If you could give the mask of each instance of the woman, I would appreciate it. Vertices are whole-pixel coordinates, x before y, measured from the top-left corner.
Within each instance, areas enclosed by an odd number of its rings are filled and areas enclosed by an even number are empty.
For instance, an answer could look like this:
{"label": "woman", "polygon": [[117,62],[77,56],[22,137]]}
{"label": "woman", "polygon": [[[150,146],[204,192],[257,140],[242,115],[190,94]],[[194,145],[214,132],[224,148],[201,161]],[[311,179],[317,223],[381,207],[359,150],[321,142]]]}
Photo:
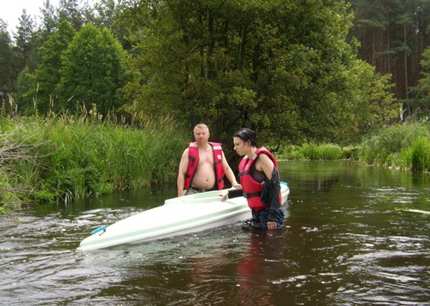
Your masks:
{"label": "woman", "polygon": [[247,199],[248,205],[252,210],[253,218],[245,223],[247,228],[255,228],[265,230],[272,230],[282,228],[284,219],[284,214],[281,208],[280,181],[277,161],[273,154],[267,149],[263,147],[257,148],[256,139],[256,133],[252,130],[248,128],[243,128],[234,134],[233,140],[234,144],[234,149],[239,155],[243,157],[239,165],[239,176],[244,195]]}

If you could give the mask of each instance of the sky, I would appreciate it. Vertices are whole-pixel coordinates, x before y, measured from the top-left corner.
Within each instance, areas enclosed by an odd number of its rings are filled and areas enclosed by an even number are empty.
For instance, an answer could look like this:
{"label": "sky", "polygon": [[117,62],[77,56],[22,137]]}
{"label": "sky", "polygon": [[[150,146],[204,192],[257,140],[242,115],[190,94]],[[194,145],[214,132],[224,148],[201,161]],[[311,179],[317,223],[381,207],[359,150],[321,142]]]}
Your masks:
{"label": "sky", "polygon": [[[0,0],[0,18],[5,21],[8,25],[8,29],[10,33],[15,33],[18,20],[22,13],[22,9],[26,9],[27,13],[32,17],[34,21],[39,20],[38,16],[40,16],[40,7],[42,7],[45,0]],[[58,7],[59,0],[50,0],[50,2],[54,7]]]}

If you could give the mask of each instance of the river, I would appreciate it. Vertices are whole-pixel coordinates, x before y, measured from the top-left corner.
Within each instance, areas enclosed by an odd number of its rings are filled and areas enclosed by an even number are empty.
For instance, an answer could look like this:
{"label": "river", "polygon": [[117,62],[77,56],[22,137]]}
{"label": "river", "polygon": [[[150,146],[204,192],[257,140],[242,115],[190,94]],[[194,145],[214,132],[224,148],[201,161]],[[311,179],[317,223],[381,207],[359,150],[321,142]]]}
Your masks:
{"label": "river", "polygon": [[98,305],[334,305],[370,304],[379,305],[430,304],[430,215],[414,212],[407,209],[430,210],[430,176],[364,166],[353,162],[291,162],[282,163],[282,178],[288,181],[291,191],[285,230],[263,234],[242,231],[238,224],[204,232],[138,245],[118,247],[94,252],[82,253],[75,251],[80,242],[96,226],[113,222],[162,203],[164,199],[175,195],[174,189],[116,194],[54,207],[40,206],[22,210],[7,216],[0,216],[0,305],[63,305],[67,304]]}

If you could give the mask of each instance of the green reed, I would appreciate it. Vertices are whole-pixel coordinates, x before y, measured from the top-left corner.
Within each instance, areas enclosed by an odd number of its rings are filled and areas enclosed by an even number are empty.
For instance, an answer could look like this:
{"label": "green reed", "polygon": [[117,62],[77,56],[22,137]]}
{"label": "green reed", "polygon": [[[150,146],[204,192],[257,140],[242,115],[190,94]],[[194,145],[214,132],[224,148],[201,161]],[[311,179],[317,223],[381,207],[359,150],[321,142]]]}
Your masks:
{"label": "green reed", "polygon": [[333,160],[342,159],[346,157],[345,153],[341,147],[335,144],[322,144],[306,143],[299,146],[286,146],[279,156],[280,158],[302,160]]}
{"label": "green reed", "polygon": [[[146,122],[144,128],[120,126],[110,122],[92,121],[81,117],[61,116],[62,117],[40,118],[0,119],[0,148],[6,148],[7,144],[14,146],[16,154],[3,162],[0,171],[0,203],[8,203],[17,206],[16,202],[68,202],[73,199],[153,185],[159,185],[173,182],[175,177],[180,155],[186,143],[184,133],[176,129],[175,123],[170,119],[154,122]],[[7,198],[2,194],[11,189]]]}
{"label": "green reed", "polygon": [[430,133],[429,126],[424,123],[415,122],[389,127],[381,130],[364,140],[360,147],[359,154],[359,159],[369,164],[381,165],[408,170],[421,171],[425,171],[430,170]]}

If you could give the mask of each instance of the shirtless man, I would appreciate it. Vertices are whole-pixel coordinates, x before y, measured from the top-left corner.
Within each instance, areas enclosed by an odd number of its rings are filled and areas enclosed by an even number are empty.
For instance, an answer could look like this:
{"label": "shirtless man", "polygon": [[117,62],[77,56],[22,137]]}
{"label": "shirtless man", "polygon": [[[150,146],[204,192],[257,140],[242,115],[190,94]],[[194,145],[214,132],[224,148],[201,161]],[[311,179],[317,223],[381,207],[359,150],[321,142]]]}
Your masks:
{"label": "shirtless man", "polygon": [[227,162],[221,147],[221,144],[209,142],[209,138],[210,134],[207,125],[200,123],[195,126],[193,131],[195,142],[191,143],[188,148],[184,150],[180,161],[177,182],[178,197],[189,194],[224,188],[223,177],[225,175],[233,187],[238,185],[233,172]]}

